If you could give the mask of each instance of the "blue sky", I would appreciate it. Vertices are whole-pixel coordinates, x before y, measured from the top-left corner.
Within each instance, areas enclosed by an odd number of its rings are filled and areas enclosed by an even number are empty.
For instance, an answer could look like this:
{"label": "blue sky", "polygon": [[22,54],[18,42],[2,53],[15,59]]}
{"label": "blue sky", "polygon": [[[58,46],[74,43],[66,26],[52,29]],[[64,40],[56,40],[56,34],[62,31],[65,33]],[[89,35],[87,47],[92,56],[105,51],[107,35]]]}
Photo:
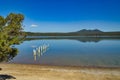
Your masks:
{"label": "blue sky", "polygon": [[24,14],[25,18],[24,23],[25,27],[24,29],[25,31],[38,32],[68,32],[77,31],[81,29],[99,29],[105,31],[120,31],[120,0],[1,0],[0,3],[0,15],[5,16],[9,14],[11,12]]}

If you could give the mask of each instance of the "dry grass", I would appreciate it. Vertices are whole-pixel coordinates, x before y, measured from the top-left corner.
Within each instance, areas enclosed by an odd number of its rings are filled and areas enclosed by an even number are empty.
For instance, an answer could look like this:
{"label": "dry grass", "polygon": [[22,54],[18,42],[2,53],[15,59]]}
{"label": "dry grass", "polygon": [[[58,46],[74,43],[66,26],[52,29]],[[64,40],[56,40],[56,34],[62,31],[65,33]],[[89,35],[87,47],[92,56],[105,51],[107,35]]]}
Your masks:
{"label": "dry grass", "polygon": [[84,68],[68,67],[63,67],[47,66],[33,65],[29,65],[13,64],[0,64],[0,68],[2,68],[2,71],[1,69],[0,74],[6,74],[11,75],[17,78],[15,79],[18,80],[120,80],[120,69],[107,69],[91,68]]}

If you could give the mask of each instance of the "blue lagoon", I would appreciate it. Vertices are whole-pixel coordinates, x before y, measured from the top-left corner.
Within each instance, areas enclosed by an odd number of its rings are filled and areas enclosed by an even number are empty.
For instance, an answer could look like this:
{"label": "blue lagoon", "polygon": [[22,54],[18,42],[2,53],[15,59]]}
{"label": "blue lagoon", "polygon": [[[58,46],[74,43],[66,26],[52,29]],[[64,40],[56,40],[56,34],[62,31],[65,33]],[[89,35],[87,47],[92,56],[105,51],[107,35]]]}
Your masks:
{"label": "blue lagoon", "polygon": [[55,38],[49,39],[51,38],[46,39],[42,38],[43,39],[38,39],[32,38],[34,39],[29,39],[25,40],[22,44],[18,45],[15,45],[15,47],[17,47],[19,51],[18,55],[12,60],[11,59],[10,63],[16,63],[33,64],[49,65],[66,66],[90,66],[107,67],[120,67],[120,40],[118,39],[104,39],[100,40],[96,38],[82,39],[84,38],[63,38],[53,39]]}

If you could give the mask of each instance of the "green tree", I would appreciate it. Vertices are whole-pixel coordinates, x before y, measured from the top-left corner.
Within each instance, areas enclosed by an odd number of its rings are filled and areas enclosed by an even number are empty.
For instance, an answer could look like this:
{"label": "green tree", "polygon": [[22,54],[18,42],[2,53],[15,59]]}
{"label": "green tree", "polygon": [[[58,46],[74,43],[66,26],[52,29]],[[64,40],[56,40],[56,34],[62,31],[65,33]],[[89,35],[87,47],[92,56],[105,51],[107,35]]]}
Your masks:
{"label": "green tree", "polygon": [[22,23],[24,19],[24,16],[21,14],[10,13],[6,18],[5,18],[1,16],[0,17],[0,61],[6,60],[4,61],[6,61],[10,59],[16,55],[18,51],[16,48],[11,47],[11,45],[18,44],[22,42],[22,41],[25,37],[26,36],[24,32],[23,31],[23,26],[22,28],[23,24]]}

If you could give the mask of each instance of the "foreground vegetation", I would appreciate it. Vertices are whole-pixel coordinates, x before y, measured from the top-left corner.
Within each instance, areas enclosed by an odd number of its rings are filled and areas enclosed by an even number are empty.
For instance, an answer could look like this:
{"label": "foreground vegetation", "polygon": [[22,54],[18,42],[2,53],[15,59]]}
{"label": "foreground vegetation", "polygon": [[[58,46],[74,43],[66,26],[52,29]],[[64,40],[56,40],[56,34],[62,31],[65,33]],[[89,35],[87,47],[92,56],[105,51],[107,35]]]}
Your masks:
{"label": "foreground vegetation", "polygon": [[5,17],[0,16],[0,62],[4,61],[8,61],[14,57],[18,52],[17,48],[12,47],[12,45],[18,44],[21,43],[21,42],[25,36],[25,34],[21,31],[23,30],[22,25],[23,19],[24,21],[24,16],[21,14],[10,13],[7,17],[3,18]]}

